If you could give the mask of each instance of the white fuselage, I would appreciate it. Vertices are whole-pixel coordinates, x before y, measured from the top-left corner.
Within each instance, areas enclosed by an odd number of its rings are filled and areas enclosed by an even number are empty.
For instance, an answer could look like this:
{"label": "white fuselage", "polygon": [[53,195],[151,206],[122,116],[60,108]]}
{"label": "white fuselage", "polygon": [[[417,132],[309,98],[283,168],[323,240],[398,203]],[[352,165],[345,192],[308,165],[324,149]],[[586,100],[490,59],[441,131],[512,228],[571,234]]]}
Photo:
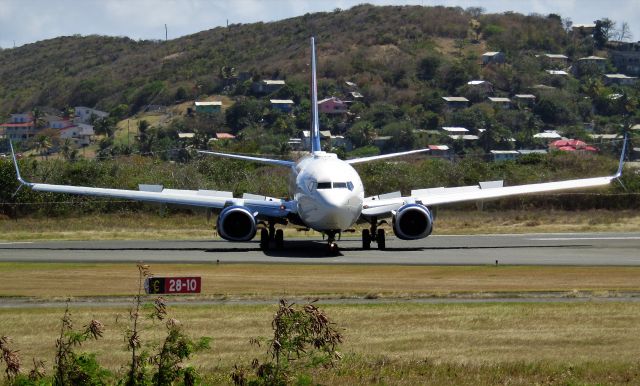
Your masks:
{"label": "white fuselage", "polygon": [[349,164],[337,158],[336,154],[321,152],[315,152],[298,162],[292,172],[290,191],[297,203],[297,210],[301,220],[309,227],[319,231],[339,231],[351,227],[357,220],[361,214],[364,197],[364,188],[361,180],[355,169]]}

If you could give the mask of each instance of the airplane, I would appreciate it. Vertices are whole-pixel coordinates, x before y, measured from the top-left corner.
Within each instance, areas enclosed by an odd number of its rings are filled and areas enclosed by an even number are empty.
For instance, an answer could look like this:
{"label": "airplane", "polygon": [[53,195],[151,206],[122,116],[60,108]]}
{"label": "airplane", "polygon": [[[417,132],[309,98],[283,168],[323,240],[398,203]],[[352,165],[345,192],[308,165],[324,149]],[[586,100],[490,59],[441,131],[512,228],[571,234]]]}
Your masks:
{"label": "airplane", "polygon": [[25,186],[36,191],[96,196],[199,207],[220,211],[215,226],[221,238],[230,241],[243,242],[252,240],[260,228],[260,247],[264,250],[283,247],[283,230],[275,226],[290,224],[316,230],[326,236],[328,253],[337,254],[336,236],[349,229],[357,222],[368,223],[369,227],[361,230],[362,249],[370,249],[373,242],[381,250],[386,248],[385,231],[378,227],[390,219],[394,235],[401,240],[414,240],[427,237],[432,233],[434,222],[434,207],[447,204],[492,199],[518,195],[589,188],[607,185],[621,176],[627,143],[625,138],[617,172],[610,176],[511,186],[504,186],[503,181],[480,182],[477,186],[447,187],[412,190],[410,195],[404,196],[399,192],[367,197],[360,177],[352,165],[429,151],[423,149],[345,160],[339,159],[336,154],[321,151],[317,90],[315,38],[310,40],[311,52],[311,152],[297,162],[234,154],[205,151],[199,153],[285,167],[290,170],[290,199],[281,199],[245,193],[242,197],[233,197],[233,193],[213,190],[188,190],[166,189],[159,185],[140,185],[138,191],[117,189],[35,183],[25,181],[21,175],[11,141],[10,146],[20,187]]}

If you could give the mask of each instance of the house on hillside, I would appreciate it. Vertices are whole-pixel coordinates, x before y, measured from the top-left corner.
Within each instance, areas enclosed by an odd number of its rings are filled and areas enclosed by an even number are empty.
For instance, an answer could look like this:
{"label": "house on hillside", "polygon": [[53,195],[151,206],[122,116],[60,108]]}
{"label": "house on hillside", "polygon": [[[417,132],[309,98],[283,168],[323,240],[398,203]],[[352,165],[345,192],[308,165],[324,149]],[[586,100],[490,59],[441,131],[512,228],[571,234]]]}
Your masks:
{"label": "house on hillside", "polygon": [[493,88],[493,84],[490,82],[483,80],[472,80],[468,82],[467,81],[467,85],[472,88],[481,90],[482,92],[487,93],[493,93],[494,89]]}
{"label": "house on hillside", "polygon": [[469,133],[469,130],[463,127],[442,127],[444,134],[449,135],[464,135]]}
{"label": "house on hillside", "polygon": [[511,107],[511,101],[509,98],[503,97],[490,97],[488,98],[492,105],[505,109],[510,109]]}
{"label": "house on hillside", "polygon": [[93,137],[95,134],[93,125],[82,123],[77,124],[73,125],[60,129],[60,139],[71,139],[76,145],[81,146],[86,146],[90,145]]}
{"label": "house on hillside", "polygon": [[206,114],[211,113],[217,113],[221,111],[222,105],[222,101],[195,101],[194,103],[195,113],[204,113]]}
{"label": "house on hillside", "polygon": [[579,34],[583,36],[592,35],[595,29],[596,25],[593,23],[581,23],[577,24],[573,24],[571,28],[573,33]]}
{"label": "house on hillside", "polygon": [[531,94],[515,94],[513,98],[519,106],[521,106],[532,107],[535,103],[536,98],[535,95]]}
{"label": "house on hillside", "polygon": [[603,74],[605,85],[609,86],[614,84],[619,85],[635,85],[638,79],[637,77],[628,76],[624,74]]}
{"label": "house on hillside", "polygon": [[428,145],[429,150],[428,155],[439,158],[445,158],[450,160],[453,158],[453,154],[452,150],[449,146],[445,145]]}
{"label": "house on hillside", "polygon": [[518,151],[514,150],[490,150],[491,159],[494,161],[499,161],[516,160],[520,154]]}
{"label": "house on hillside", "polygon": [[605,71],[607,59],[602,57],[595,56],[591,55],[593,56],[584,57],[577,60],[574,64],[571,69],[574,75],[580,75],[584,73],[584,71],[590,68],[594,68],[601,72]]}
{"label": "house on hillside", "polygon": [[2,129],[4,136],[12,141],[17,142],[23,141],[35,136],[37,129],[32,113],[23,113],[21,114],[11,114],[9,122],[0,125],[0,129]]}
{"label": "house on hillside", "polygon": [[485,52],[482,56],[482,63],[483,65],[494,64],[500,64],[505,63],[506,59],[506,55],[502,52]]}
{"label": "house on hillside", "polygon": [[339,99],[335,97],[331,97],[318,101],[318,106],[319,112],[329,114],[342,114],[348,112],[348,105],[346,102]]}
{"label": "house on hillside", "polygon": [[287,113],[291,112],[294,103],[292,100],[270,99],[271,107],[282,112]]}
{"label": "house on hillside", "polygon": [[460,97],[449,96],[445,97],[441,98],[446,102],[446,106],[451,109],[464,108],[468,107],[469,103],[469,100],[464,97]]}
{"label": "house on hillside", "polygon": [[[301,137],[303,144],[306,149],[310,149],[311,147],[311,132],[308,130],[303,130],[301,133]],[[321,130],[320,133],[320,138],[321,144],[325,144],[329,142],[331,139],[331,135],[330,131],[326,130]]]}
{"label": "house on hillside", "polygon": [[640,76],[640,42],[632,42],[608,41],[607,46],[611,59],[615,67],[622,73],[632,76]]}
{"label": "house on hillside", "polygon": [[569,58],[565,55],[559,54],[552,54],[546,53],[541,55],[537,55],[535,56],[543,60],[542,61],[551,65],[559,67],[563,67],[567,66]]}
{"label": "house on hillside", "polygon": [[74,107],[75,116],[74,120],[78,123],[86,123],[84,124],[90,123],[93,119],[97,119],[109,117],[109,113],[99,110],[83,106]]}
{"label": "house on hillside", "polygon": [[252,92],[259,94],[270,94],[279,90],[286,85],[285,80],[263,80],[252,83]]}

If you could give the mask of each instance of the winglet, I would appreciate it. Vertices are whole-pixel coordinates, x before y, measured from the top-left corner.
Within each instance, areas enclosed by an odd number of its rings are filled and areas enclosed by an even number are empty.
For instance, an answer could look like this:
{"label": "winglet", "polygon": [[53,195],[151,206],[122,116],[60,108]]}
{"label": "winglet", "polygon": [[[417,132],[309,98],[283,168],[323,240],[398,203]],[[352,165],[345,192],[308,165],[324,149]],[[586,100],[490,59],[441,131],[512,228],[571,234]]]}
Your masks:
{"label": "winglet", "polygon": [[620,178],[622,174],[624,163],[624,159],[628,142],[628,133],[625,133],[624,138],[623,146],[619,162],[619,166],[617,171],[615,175],[613,176],[616,178]]}
{"label": "winglet", "polygon": [[28,182],[25,181],[21,176],[17,160],[13,146],[11,140],[9,140],[10,150],[11,148],[12,157],[15,168],[18,181],[23,185],[31,186],[32,184]]}
{"label": "winglet", "polygon": [[311,53],[311,102],[312,110],[311,133],[311,153],[321,151],[319,124],[318,102],[317,93],[316,63],[315,37],[310,37]]}

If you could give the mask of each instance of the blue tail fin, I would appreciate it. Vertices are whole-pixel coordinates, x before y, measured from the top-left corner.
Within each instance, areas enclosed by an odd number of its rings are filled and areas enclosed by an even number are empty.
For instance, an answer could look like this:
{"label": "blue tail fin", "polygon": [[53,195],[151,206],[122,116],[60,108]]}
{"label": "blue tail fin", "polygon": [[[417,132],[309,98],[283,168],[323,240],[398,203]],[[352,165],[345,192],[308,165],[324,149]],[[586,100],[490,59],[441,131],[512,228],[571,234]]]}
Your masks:
{"label": "blue tail fin", "polygon": [[317,93],[316,64],[315,40],[312,36],[310,40],[311,44],[311,99],[312,111],[311,134],[311,153],[321,151],[320,139],[319,124],[318,102]]}

